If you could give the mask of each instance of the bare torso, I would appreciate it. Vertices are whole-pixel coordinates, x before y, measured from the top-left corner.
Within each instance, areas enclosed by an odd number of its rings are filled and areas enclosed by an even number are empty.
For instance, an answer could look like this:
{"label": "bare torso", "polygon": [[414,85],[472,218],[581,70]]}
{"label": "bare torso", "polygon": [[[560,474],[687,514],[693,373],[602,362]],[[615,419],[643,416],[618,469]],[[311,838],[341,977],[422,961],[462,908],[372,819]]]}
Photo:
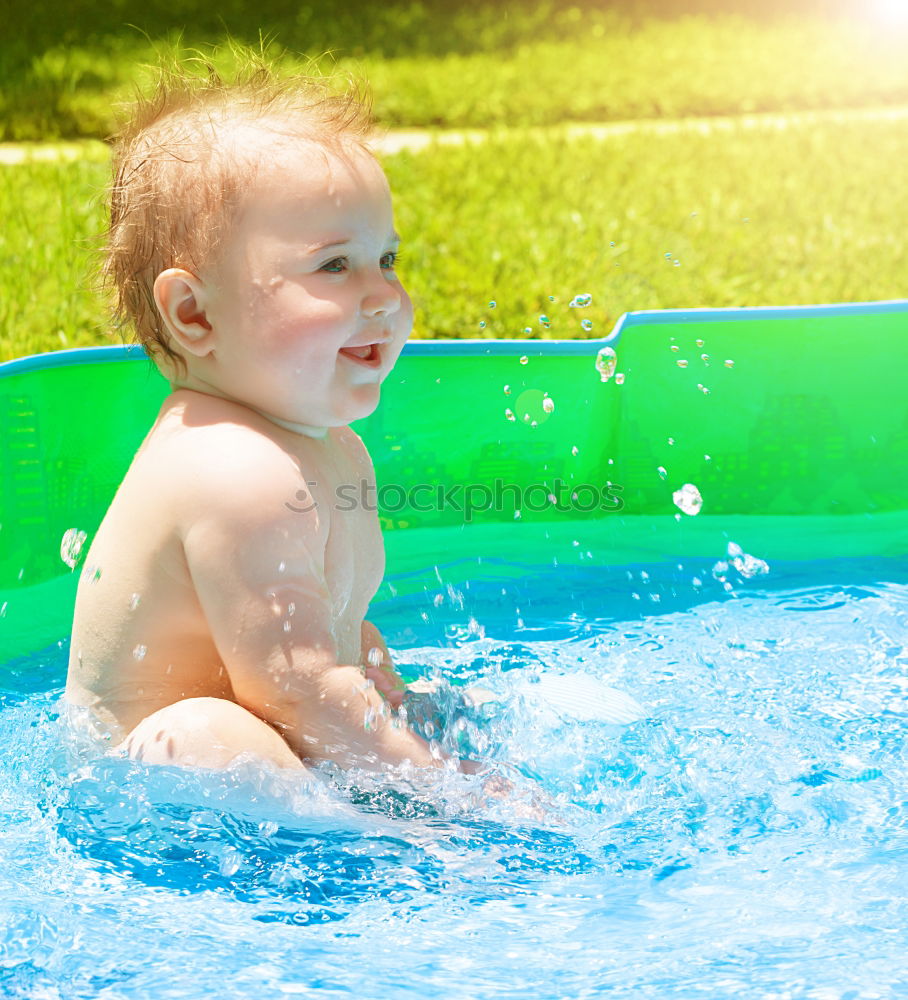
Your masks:
{"label": "bare torso", "polygon": [[[167,398],[155,424],[137,454],[85,558],[78,592],[66,691],[67,702],[88,707],[117,742],[152,712],[187,698],[212,697],[235,700],[227,649],[219,648],[186,557],[186,538],[197,522],[212,520],[212,510],[226,499],[224,490],[239,491],[251,511],[274,508],[275,530],[290,541],[296,528],[317,536],[312,543],[324,553],[324,576],[338,663],[361,664],[361,630],[366,611],[384,572],[384,553],[376,513],[359,502],[337,510],[337,489],[346,485],[345,496],[359,496],[375,482],[371,461],[358,436],[348,428],[331,428],[325,438],[315,439],[287,431],[241,405],[182,389]],[[242,562],[247,538],[236,532],[224,545],[237,547],[224,563]],[[306,607],[294,610],[304,624]]]}

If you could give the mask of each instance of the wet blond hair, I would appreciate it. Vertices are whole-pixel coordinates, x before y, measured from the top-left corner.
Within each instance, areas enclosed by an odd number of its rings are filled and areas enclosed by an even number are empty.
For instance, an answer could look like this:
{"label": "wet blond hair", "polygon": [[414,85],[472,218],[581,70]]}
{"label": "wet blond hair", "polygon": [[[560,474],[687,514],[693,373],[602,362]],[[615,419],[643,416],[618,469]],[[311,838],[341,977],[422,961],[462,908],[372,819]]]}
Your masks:
{"label": "wet blond hair", "polygon": [[[196,274],[214,260],[229,231],[242,195],[274,144],[303,139],[337,151],[353,143],[363,148],[372,128],[371,104],[362,84],[313,74],[281,75],[260,58],[246,57],[244,66],[228,81],[207,64],[200,74],[197,65],[185,62],[161,67],[152,95],[136,99],[123,126],[113,138],[113,174],[109,197],[110,215],[103,255],[102,276],[113,293],[115,319],[121,329],[131,327],[135,337],[157,361],[166,358],[183,368],[183,359],[173,346],[153,299],[155,277],[169,267],[179,267]],[[233,141],[239,128],[247,135],[259,133],[262,140],[242,149]]]}

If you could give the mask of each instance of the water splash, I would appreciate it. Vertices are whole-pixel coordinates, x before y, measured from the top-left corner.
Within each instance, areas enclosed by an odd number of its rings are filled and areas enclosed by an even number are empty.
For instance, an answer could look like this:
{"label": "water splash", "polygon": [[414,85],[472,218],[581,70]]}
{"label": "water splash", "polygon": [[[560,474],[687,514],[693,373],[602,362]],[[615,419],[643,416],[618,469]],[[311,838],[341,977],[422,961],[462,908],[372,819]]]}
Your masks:
{"label": "water splash", "polygon": [[768,574],[769,570],[768,563],[747,553],[735,542],[728,542],[727,551],[730,562],[742,577],[749,579],[755,576]]}
{"label": "water splash", "polygon": [[702,497],[697,487],[693,484],[687,483],[682,486],[678,491],[673,492],[672,497],[675,506],[684,513],[690,516],[696,516],[700,512],[702,505]]}
{"label": "water splash", "polygon": [[60,556],[63,562],[73,570],[81,558],[84,544],[87,539],[87,532],[78,529],[72,528],[64,532],[61,540],[60,551]]}

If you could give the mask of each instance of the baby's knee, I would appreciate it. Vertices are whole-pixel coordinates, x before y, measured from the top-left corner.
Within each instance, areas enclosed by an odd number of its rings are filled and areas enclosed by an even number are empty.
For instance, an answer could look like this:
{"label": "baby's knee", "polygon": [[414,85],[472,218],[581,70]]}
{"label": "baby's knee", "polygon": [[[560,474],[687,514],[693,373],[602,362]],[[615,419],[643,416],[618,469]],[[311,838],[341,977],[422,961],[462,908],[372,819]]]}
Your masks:
{"label": "baby's knee", "polygon": [[248,754],[268,761],[280,768],[305,769],[303,764],[277,732],[260,719],[234,702],[216,698],[193,698],[179,701],[148,716],[133,729],[121,746],[131,758],[150,764],[160,764],[208,769],[225,769],[241,754]]}

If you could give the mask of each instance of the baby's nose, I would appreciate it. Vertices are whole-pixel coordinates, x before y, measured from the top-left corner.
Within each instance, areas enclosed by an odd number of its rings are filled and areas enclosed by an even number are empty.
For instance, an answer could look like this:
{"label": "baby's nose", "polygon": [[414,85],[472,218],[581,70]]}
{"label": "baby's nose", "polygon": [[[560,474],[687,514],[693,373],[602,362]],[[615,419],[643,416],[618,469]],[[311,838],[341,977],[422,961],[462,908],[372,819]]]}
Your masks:
{"label": "baby's nose", "polygon": [[377,282],[373,282],[363,297],[362,312],[368,316],[387,315],[398,311],[401,305],[402,295],[400,287],[396,282],[391,282],[383,275]]}

